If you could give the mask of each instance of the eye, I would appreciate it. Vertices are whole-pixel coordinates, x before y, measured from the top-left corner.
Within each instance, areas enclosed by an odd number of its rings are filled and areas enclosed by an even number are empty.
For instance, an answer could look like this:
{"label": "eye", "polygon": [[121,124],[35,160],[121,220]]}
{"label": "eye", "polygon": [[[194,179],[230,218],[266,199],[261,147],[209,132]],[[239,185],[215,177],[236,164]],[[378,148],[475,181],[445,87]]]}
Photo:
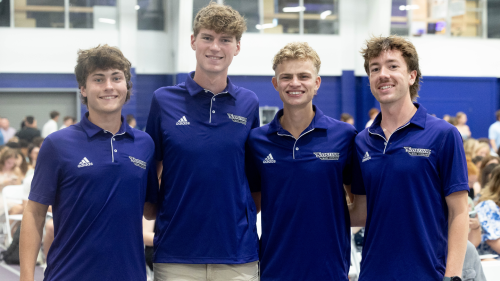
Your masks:
{"label": "eye", "polygon": [[378,68],[373,68],[369,71],[372,72],[376,72],[380,69]]}
{"label": "eye", "polygon": [[396,65],[391,65],[390,67],[391,69],[395,69],[399,67]]}
{"label": "eye", "polygon": [[100,83],[98,82],[102,82],[102,79],[98,78],[97,78],[93,81]]}

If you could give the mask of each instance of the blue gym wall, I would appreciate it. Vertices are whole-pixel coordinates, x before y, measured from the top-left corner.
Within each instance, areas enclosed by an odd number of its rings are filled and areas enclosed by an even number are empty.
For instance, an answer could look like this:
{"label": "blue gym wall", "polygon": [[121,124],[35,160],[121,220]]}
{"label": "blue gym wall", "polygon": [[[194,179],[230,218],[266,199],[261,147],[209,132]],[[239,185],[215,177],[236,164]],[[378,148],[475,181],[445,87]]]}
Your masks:
{"label": "blue gym wall", "polygon": [[[473,138],[487,137],[488,126],[495,121],[494,112],[500,108],[500,79],[496,78],[448,77],[440,77],[424,76],[419,95],[418,102],[427,108],[428,112],[441,117],[445,114],[454,115],[459,111],[465,112],[468,117],[468,125],[471,127]],[[362,130],[368,120],[367,111],[373,107],[379,108],[378,104],[371,94],[367,76],[355,76],[352,71],[344,71],[341,76],[322,76],[322,83],[314,102],[325,114],[338,119],[341,113],[346,112],[354,116],[357,130]],[[137,74],[133,71],[132,81],[134,85],[131,100],[124,106],[123,114],[135,114],[140,129],[145,127],[153,92],[160,87],[174,85],[174,77],[176,83],[184,82],[188,73],[180,73],[176,75],[147,75]],[[74,74],[26,74],[0,73],[0,88],[78,88]],[[281,108],[282,104],[278,94],[274,89],[271,82],[271,76],[229,76],[233,83],[239,86],[247,88],[255,92],[259,98],[261,106],[277,106]],[[82,104],[82,115],[87,109]]]}

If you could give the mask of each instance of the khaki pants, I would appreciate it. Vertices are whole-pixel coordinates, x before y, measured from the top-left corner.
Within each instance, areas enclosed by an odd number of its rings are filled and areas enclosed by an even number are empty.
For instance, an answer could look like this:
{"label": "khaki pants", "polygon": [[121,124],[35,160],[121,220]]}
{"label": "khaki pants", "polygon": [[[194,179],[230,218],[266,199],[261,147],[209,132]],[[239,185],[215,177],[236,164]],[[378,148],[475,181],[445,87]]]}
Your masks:
{"label": "khaki pants", "polygon": [[258,261],[244,264],[186,264],[164,263],[154,263],[154,280],[157,281],[259,281],[259,266]]}

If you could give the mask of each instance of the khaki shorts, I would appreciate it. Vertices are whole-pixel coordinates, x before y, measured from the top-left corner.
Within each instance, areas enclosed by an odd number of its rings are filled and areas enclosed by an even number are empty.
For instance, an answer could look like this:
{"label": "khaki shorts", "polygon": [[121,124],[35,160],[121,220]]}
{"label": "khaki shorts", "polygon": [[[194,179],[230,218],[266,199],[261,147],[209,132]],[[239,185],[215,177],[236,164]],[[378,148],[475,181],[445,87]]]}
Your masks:
{"label": "khaki shorts", "polygon": [[186,264],[164,263],[153,263],[155,281],[259,281],[259,266],[258,261],[244,264]]}

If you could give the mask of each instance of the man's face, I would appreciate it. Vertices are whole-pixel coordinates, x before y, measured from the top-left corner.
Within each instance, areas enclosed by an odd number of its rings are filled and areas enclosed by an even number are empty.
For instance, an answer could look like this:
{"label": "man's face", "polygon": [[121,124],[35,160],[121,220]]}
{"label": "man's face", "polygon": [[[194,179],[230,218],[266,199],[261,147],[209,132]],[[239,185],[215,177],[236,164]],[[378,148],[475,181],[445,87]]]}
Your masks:
{"label": "man's face", "polygon": [[275,77],[271,78],[275,89],[279,92],[280,98],[283,102],[285,107],[297,107],[312,106],[312,100],[320,86],[321,82],[321,78],[317,75],[316,70],[311,60],[308,59],[304,60],[288,60],[278,65],[275,71]]}
{"label": "man's face", "polygon": [[389,50],[387,51],[383,51],[378,57],[374,58],[369,61],[369,78],[371,91],[375,98],[382,104],[392,104],[406,99],[410,99],[410,87],[415,81],[417,72],[414,70],[408,73],[408,68],[400,50]]}
{"label": "man's face", "polygon": [[201,29],[196,37],[191,36],[191,48],[196,51],[197,69],[203,71],[208,74],[218,74],[220,73],[226,75],[228,68],[232,61],[234,56],[238,54],[240,50],[240,42],[237,42],[235,36],[222,33],[220,34],[208,29]]}
{"label": "man's face", "polygon": [[88,75],[86,82],[86,87],[81,87],[81,92],[84,97],[87,97],[87,104],[90,114],[105,115],[120,112],[125,102],[127,94],[127,88],[126,79],[123,71],[115,69],[102,70],[98,69]]}

